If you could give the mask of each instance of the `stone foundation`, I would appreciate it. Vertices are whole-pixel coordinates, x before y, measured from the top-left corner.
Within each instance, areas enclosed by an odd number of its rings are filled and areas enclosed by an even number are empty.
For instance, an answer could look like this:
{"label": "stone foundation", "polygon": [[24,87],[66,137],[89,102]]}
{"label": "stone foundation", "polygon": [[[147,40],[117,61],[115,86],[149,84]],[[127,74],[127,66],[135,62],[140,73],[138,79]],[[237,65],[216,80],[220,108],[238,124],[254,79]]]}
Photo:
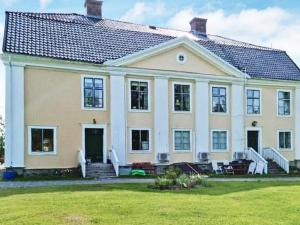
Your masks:
{"label": "stone foundation", "polygon": [[59,169],[61,168],[55,169],[34,169],[16,168],[7,168],[7,170],[14,171],[20,176],[30,177],[35,176],[76,176],[80,177],[81,175],[81,173],[80,168],[67,168]]}

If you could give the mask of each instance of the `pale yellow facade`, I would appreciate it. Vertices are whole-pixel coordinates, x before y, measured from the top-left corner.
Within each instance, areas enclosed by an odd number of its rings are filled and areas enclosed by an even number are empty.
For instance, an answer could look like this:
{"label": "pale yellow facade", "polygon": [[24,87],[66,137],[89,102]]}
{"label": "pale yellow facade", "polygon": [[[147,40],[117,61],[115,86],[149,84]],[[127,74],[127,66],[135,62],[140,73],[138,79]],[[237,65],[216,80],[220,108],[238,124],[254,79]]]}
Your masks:
{"label": "pale yellow facade", "polygon": [[[25,148],[25,164],[27,169],[64,168],[78,167],[78,150],[82,148],[82,124],[93,124],[93,119],[99,124],[106,126],[106,152],[111,148],[110,113],[110,77],[109,73],[76,72],[62,69],[49,69],[34,67],[25,67]],[[208,95],[211,96],[211,89],[214,85],[227,87],[227,104],[228,112],[224,114],[216,114],[211,112],[211,98],[209,97],[209,106],[204,106],[209,108],[209,150],[212,160],[221,161],[231,161],[232,153],[231,128],[232,124],[231,109],[231,80],[226,81],[226,77],[231,78],[233,77],[185,48],[181,45],[180,47],[134,63],[127,67],[133,68],[148,69],[155,71],[183,71],[187,73],[203,75],[215,75],[216,79],[209,81]],[[155,150],[154,125],[154,82],[155,76],[142,76],[126,74],[125,80],[126,130],[126,164],[137,162],[158,162]],[[184,77],[170,77],[168,79],[169,137],[169,145],[170,163],[183,162],[196,162],[195,143],[195,129],[196,79]],[[284,89],[291,90],[293,97],[294,87],[287,88],[275,85],[246,85],[245,88],[261,88],[262,104],[262,116],[250,116],[245,114],[245,138],[247,128],[252,128],[252,122],[257,120],[257,126],[262,132],[262,147],[271,147],[278,148],[278,130],[290,130],[294,134],[295,124],[293,107],[291,117],[277,117],[277,89]],[[28,126],[52,126],[57,128],[57,155],[30,155],[28,149]],[[105,93],[106,101],[106,110],[83,110],[82,105],[82,75],[89,75],[102,76],[106,81]],[[130,80],[142,80],[149,81],[149,90],[150,108],[149,112],[134,112],[129,108],[130,96],[129,84]],[[191,85],[191,112],[173,112],[173,83],[186,83]],[[131,138],[130,131],[135,128],[145,128],[150,130],[151,144],[150,152],[131,152]],[[192,138],[192,149],[188,152],[175,152],[173,144],[173,129],[186,129],[191,130]],[[211,151],[211,130],[228,130],[228,151],[220,152]],[[291,161],[295,159],[294,138],[292,138],[293,143],[291,150],[279,149],[281,153]],[[187,57],[187,61],[184,65],[177,62],[176,57],[177,53],[184,53]],[[222,78],[220,82],[216,81],[218,77]],[[241,108],[246,109],[246,102]],[[292,97],[292,106],[295,103]]]}

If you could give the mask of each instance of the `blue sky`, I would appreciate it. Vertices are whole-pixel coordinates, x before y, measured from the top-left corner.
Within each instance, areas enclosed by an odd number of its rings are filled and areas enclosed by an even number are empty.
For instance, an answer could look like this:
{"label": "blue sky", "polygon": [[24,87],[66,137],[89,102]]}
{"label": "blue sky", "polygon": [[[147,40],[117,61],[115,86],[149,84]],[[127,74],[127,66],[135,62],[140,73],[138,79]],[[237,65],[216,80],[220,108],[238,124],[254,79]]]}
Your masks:
{"label": "blue sky", "polygon": [[[189,30],[189,21],[195,16],[208,18],[208,33],[221,35],[235,39],[275,48],[286,50],[295,62],[300,66],[300,4],[299,0],[183,0],[105,0],[103,6],[103,14],[105,18],[115,19],[138,23],[151,24],[159,26],[185,30]],[[85,14],[84,4],[84,0],[0,0],[0,44],[2,47],[3,26],[4,28],[5,11],[55,12],[74,13]],[[4,69],[0,62],[0,114],[4,113]]]}

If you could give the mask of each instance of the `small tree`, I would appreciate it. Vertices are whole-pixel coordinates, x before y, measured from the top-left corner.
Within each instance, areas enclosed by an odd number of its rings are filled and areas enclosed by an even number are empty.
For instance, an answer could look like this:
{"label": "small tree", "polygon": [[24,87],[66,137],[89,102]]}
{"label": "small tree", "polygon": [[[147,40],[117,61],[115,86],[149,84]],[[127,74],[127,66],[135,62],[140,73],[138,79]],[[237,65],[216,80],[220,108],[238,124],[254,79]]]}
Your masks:
{"label": "small tree", "polygon": [[1,115],[0,116],[0,159],[3,158],[4,154],[4,143],[5,139],[4,138],[4,122]]}

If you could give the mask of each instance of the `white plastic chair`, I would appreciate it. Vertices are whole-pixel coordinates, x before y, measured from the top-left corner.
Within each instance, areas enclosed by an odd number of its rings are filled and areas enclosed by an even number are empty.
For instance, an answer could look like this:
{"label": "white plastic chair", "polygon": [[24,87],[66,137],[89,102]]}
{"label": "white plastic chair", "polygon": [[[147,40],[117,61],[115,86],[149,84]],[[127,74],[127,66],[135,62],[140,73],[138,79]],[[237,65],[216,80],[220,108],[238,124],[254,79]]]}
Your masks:
{"label": "white plastic chair", "polygon": [[264,164],[260,162],[259,161],[256,167],[255,174],[261,174],[262,175],[264,171]]}
{"label": "white plastic chair", "polygon": [[256,167],[256,163],[255,162],[251,162],[248,169],[248,174],[254,174]]}

